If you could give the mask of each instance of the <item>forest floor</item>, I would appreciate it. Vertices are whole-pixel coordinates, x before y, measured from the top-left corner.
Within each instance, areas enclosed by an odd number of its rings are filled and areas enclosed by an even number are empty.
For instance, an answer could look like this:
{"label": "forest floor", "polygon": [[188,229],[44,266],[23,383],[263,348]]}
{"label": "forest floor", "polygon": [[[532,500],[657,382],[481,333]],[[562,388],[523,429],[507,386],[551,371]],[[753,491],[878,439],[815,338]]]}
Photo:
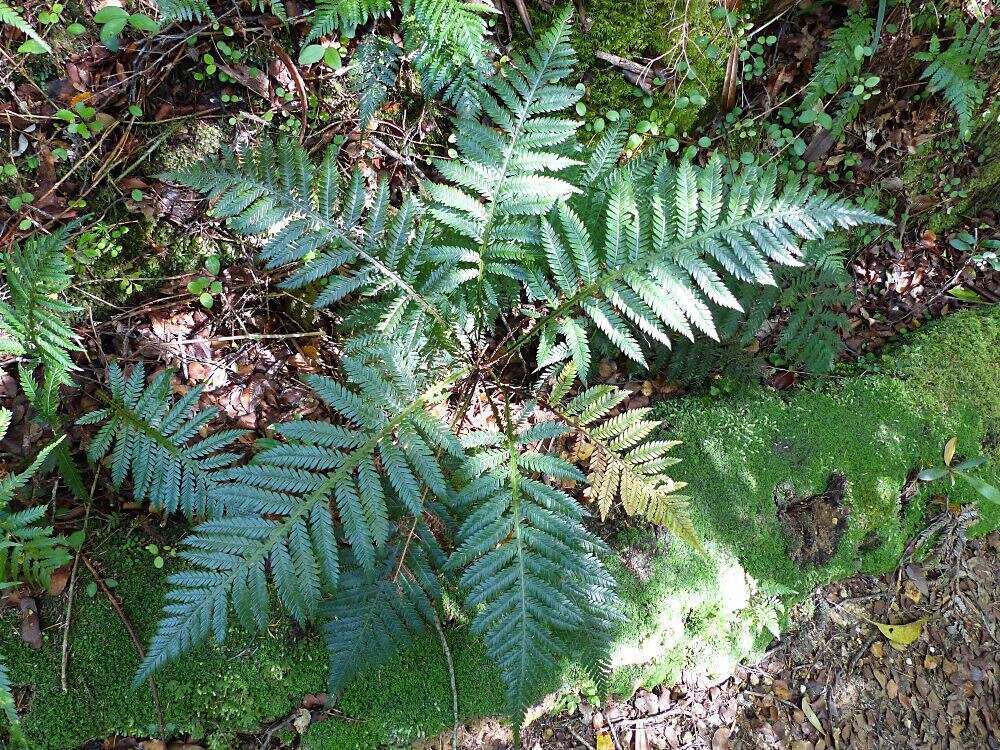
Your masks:
{"label": "forest floor", "polygon": [[[175,370],[175,391],[205,383],[202,406],[217,406],[229,426],[261,431],[291,412],[307,418],[318,406],[301,383],[302,374],[325,371],[334,359],[330,320],[314,315],[276,286],[278,275],[253,265],[253,248],[233,242],[194,194],[155,177],[175,161],[214,155],[220,142],[249,141],[267,114],[284,134],[298,135],[299,121],[311,123],[306,145],[315,152],[338,136],[370,173],[390,173],[394,190],[417,182],[424,159],[446,153],[447,124],[431,107],[414,118],[395,92],[377,129],[359,133],[353,95],[344,89],[344,69],[297,65],[280,45],[291,46],[272,18],[234,10],[223,17],[236,37],[205,27],[197,35],[174,27],[113,52],[98,44],[93,22],[84,37],[60,39],[58,65],[0,60],[0,125],[15,173],[0,180],[0,249],[23,237],[22,222],[41,232],[89,212],[91,225],[73,233],[74,297],[92,308],[76,327],[87,349],[71,408],[75,416],[97,406],[100,373],[109,361]],[[790,613],[790,629],[773,643],[763,659],[712,685],[699,674],[598,705],[586,702],[541,716],[525,731],[526,747],[541,750],[610,750],[766,748],[1000,748],[1000,534],[968,538],[969,513],[948,507],[909,546],[898,569],[880,576],[857,575],[818,589]],[[839,143],[828,142],[820,128],[800,129],[813,172],[822,183],[900,220],[896,227],[865,238],[847,252],[842,362],[858,362],[901,335],[972,304],[1000,303],[1000,273],[951,241],[965,230],[992,237],[1000,224],[1000,207],[990,202],[971,206],[950,185],[974,177],[983,167],[945,125],[949,112],[940,101],[908,99],[918,72],[909,60],[910,50],[927,45],[928,31],[914,32],[908,5],[891,9],[881,48],[865,73],[881,76],[880,94],[867,103]],[[742,84],[743,127],[767,116],[803,89],[831,31],[845,20],[843,6],[823,5],[778,17],[766,27],[778,40],[760,55],[767,72]],[[59,495],[56,525],[60,532],[125,528],[140,550],[175,544],[160,516],[135,503],[123,502],[105,477],[87,511]],[[15,367],[6,364],[0,375],[0,402],[14,412],[13,429],[2,446],[5,464],[15,465],[46,439],[19,390]],[[309,722],[331,715],[304,689],[289,715],[261,717],[258,730],[240,734],[242,747],[300,747],[299,737],[286,738],[296,718]],[[103,605],[105,591],[87,595],[79,588],[35,593],[50,619],[19,624],[24,641],[62,636],[63,612]],[[776,390],[793,392],[809,376],[772,356],[787,316],[779,312],[750,348],[760,359],[755,379]],[[614,362],[602,361],[599,375],[636,393],[634,406],[684,395],[685,389],[660,377],[636,378]],[[510,747],[510,728],[497,719],[459,725],[457,745],[465,750]],[[755,148],[767,139],[734,134],[732,118],[708,114],[699,123],[715,149]],[[54,113],[79,104],[93,105],[104,129],[85,140],[71,134]],[[166,744],[137,733],[93,740],[86,748],[195,749],[200,739]],[[875,625],[916,623],[914,643],[897,650]],[[191,289],[203,281],[220,283],[208,306]],[[414,747],[452,748],[452,731]],[[17,598],[5,602],[8,630],[20,615]],[[149,620],[151,613],[112,612],[111,620]],[[31,710],[32,690],[17,690],[20,711]],[[214,53],[229,77],[206,73]],[[263,84],[247,75],[254,63],[264,68]],[[1000,94],[1000,77],[993,76],[988,97]],[[85,435],[74,429],[71,440],[82,445]],[[223,58],[226,41],[239,55]],[[140,604],[158,611],[161,599]],[[722,386],[717,372],[708,387]]]}
{"label": "forest floor", "polygon": [[[525,747],[535,750],[652,749],[731,750],[862,748],[933,748],[994,750],[1000,746],[1000,532],[972,540],[965,535],[970,513],[951,509],[939,515],[911,545],[900,568],[879,577],[860,575],[823,587],[792,612],[790,629],[775,641],[760,661],[741,666],[733,677],[712,685],[692,673],[678,683],[640,691],[628,701],[613,700],[595,707],[584,700],[574,713],[542,717],[525,732]],[[458,746],[464,750],[497,750],[510,747],[510,730],[493,720],[459,727]],[[419,747],[425,750],[446,750],[452,745],[451,731]],[[911,633],[896,634],[896,643],[874,623],[907,625]]]}

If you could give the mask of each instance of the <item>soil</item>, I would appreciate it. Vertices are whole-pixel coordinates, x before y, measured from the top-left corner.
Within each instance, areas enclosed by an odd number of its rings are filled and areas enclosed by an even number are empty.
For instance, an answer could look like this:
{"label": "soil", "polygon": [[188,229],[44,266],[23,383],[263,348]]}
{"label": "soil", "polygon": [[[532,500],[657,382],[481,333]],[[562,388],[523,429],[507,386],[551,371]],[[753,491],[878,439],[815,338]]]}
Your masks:
{"label": "soil", "polygon": [[847,528],[846,522],[851,510],[842,503],[848,482],[843,474],[834,473],[830,476],[826,490],[822,493],[806,497],[796,497],[792,489],[789,493],[788,488],[776,487],[775,496],[778,506],[778,516],[790,539],[789,555],[799,565],[824,565],[832,559]]}

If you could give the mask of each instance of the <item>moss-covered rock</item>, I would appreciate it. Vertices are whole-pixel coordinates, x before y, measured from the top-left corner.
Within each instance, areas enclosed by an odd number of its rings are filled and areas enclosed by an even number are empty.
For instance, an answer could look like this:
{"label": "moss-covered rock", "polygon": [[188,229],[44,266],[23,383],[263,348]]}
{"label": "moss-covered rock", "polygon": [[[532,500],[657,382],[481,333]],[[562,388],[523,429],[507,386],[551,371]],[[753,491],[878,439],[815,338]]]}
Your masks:
{"label": "moss-covered rock", "polygon": [[[697,396],[662,403],[658,413],[685,442],[677,476],[689,482],[695,523],[706,544],[706,555],[639,527],[620,530],[612,541],[620,556],[610,564],[620,583],[628,622],[615,644],[610,689],[625,694],[635,685],[675,680],[683,668],[721,677],[768,639],[767,628],[780,614],[779,602],[798,599],[820,584],[861,570],[878,571],[892,567],[937,488],[925,487],[903,508],[899,496],[912,469],[937,463],[943,442],[957,435],[961,454],[987,453],[1000,460],[1000,310],[956,314],[913,336],[872,369],[850,372],[784,394],[756,387],[718,399]],[[0,644],[16,685],[28,687],[21,708],[26,730],[40,748],[68,748],[109,734],[155,735],[156,718],[148,688],[130,688],[138,657],[123,625],[100,592],[89,598],[85,570],[78,585],[71,630],[68,693],[60,689],[62,599],[42,597],[45,647],[35,652],[20,641],[14,612],[0,619]],[[235,735],[292,710],[304,694],[324,690],[326,655],[317,635],[297,635],[282,623],[253,639],[236,632],[225,645],[205,647],[156,676],[168,731],[209,738],[211,747],[229,747]],[[345,750],[404,746],[452,726],[452,702],[448,672],[438,635],[431,631],[405,652],[350,684],[338,707],[350,720],[334,718],[310,726],[302,746],[312,750]],[[777,517],[776,488],[790,484],[799,496],[823,491],[832,472],[846,476],[847,531],[829,563],[801,568],[791,559],[785,531]],[[91,545],[143,639],[153,632],[165,590],[164,571],[156,569],[141,543],[116,532]],[[503,693],[498,674],[480,643],[462,626],[447,629],[462,718],[503,713]],[[539,679],[542,689],[580,686],[579,672],[569,664],[563,674]],[[987,481],[1000,482],[996,459],[981,474]],[[970,502],[976,497],[960,484],[949,496]],[[984,514],[980,530],[1000,521],[996,510]]]}

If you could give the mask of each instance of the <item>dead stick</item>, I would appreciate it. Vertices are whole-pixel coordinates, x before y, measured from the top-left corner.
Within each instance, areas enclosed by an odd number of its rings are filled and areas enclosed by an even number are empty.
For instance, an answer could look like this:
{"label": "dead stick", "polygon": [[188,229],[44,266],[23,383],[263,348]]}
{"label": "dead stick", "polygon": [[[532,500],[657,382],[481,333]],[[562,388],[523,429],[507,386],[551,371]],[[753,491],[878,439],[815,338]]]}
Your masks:
{"label": "dead stick", "polygon": [[[142,642],[123,608],[122,604],[107,585],[93,564],[86,555],[81,555],[81,559],[92,575],[99,587],[106,596],[128,632],[138,654],[141,660],[145,658],[145,653]],[[153,699],[156,712],[160,738],[165,740],[165,727],[158,692],[154,680],[150,676],[149,681],[150,691]]]}
{"label": "dead stick", "polygon": [[[71,569],[66,613],[63,631],[63,637],[60,674],[61,688],[64,693],[68,692],[67,672],[68,668],[68,646],[72,607],[74,596],[77,570],[82,551],[82,543],[78,549]],[[83,531],[85,536],[92,504],[93,496],[98,476],[96,472],[90,491],[90,499],[87,505],[83,525]]]}

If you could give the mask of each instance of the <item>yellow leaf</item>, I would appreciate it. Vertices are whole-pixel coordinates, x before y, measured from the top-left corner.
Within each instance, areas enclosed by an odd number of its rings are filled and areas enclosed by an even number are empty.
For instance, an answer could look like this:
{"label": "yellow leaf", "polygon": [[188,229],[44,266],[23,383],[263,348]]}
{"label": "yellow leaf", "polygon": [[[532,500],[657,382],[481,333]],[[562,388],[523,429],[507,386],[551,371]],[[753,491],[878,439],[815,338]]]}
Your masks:
{"label": "yellow leaf", "polygon": [[821,735],[825,737],[826,733],[818,717],[815,713],[807,696],[802,696],[801,707],[803,712],[810,723],[817,731]]}
{"label": "yellow leaf", "polygon": [[957,447],[957,437],[953,437],[948,440],[944,447],[943,454],[944,463],[946,466],[950,466]]}
{"label": "yellow leaf", "polygon": [[922,631],[923,626],[926,622],[926,618],[921,618],[911,623],[895,625],[872,622],[886,637],[889,641],[891,646],[899,651],[903,651],[907,647],[918,639]]}
{"label": "yellow leaf", "polygon": [[596,750],[614,750],[611,735],[606,731],[602,731],[597,735],[596,742]]}

